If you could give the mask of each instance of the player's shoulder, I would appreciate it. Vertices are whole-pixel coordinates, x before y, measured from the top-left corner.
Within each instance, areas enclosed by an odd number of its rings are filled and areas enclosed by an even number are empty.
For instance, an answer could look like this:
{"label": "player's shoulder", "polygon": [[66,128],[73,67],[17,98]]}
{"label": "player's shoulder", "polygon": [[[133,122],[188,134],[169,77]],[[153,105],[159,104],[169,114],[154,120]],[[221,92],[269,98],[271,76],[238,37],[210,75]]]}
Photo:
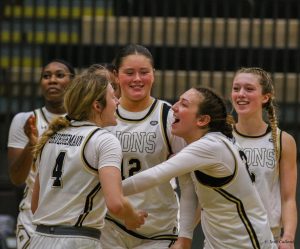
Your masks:
{"label": "player's shoulder", "polygon": [[22,123],[23,123],[28,119],[30,115],[34,115],[34,112],[32,111],[28,111],[30,112],[20,112],[14,115],[13,120],[13,122]]}
{"label": "player's shoulder", "polygon": [[292,146],[296,146],[296,142],[295,139],[292,135],[285,131],[283,131],[281,132],[282,140],[281,142],[283,147],[288,146],[286,147]]}
{"label": "player's shoulder", "polygon": [[229,146],[232,147],[234,147],[234,140],[231,140],[219,132],[210,132],[206,134],[205,134],[202,138],[196,141],[196,144],[200,146],[201,147],[205,147],[209,149],[213,153],[219,153],[219,151]]}
{"label": "player's shoulder", "polygon": [[120,141],[118,139],[114,134],[109,131],[102,129],[100,129],[95,132],[91,139],[91,143],[95,145],[93,146],[96,148],[100,148],[104,150],[108,150],[112,151],[117,154],[122,152]]}
{"label": "player's shoulder", "polygon": [[20,112],[14,115],[14,117],[20,118],[23,117],[28,117],[33,114],[34,114],[34,111],[30,111],[26,112]]}
{"label": "player's shoulder", "polygon": [[157,102],[163,105],[165,105],[171,107],[172,106],[171,103],[166,100],[158,99],[157,98]]}
{"label": "player's shoulder", "polygon": [[163,115],[167,115],[165,116],[169,118],[168,119],[172,117],[173,116],[173,112],[171,107],[172,107],[171,103],[165,100],[157,99],[158,103],[161,107],[161,108]]}
{"label": "player's shoulder", "polygon": [[110,141],[119,143],[119,141],[115,135],[109,130],[101,128],[99,128],[95,130],[94,135],[93,134],[94,139],[99,139],[101,136],[101,140]]}

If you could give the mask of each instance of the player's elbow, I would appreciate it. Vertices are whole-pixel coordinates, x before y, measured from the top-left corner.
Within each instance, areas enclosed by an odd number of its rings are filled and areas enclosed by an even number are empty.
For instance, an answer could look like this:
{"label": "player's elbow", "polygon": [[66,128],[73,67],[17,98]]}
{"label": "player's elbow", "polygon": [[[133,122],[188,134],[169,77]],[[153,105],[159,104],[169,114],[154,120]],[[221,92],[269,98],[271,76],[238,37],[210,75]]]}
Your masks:
{"label": "player's elbow", "polygon": [[124,205],[122,201],[120,200],[111,200],[113,201],[109,201],[105,204],[107,204],[107,207],[111,214],[118,217],[122,214],[124,209]]}

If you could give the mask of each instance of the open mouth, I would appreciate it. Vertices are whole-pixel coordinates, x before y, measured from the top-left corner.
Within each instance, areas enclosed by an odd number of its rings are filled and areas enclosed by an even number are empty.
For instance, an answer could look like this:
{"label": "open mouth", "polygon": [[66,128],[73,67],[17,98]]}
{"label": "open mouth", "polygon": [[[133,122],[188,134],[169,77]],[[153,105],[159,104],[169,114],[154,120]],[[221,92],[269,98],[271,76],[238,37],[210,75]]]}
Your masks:
{"label": "open mouth", "polygon": [[241,100],[239,100],[235,102],[239,105],[245,105],[249,104],[249,101]]}
{"label": "open mouth", "polygon": [[175,124],[179,122],[181,120],[179,119],[174,117],[173,125],[174,124]]}

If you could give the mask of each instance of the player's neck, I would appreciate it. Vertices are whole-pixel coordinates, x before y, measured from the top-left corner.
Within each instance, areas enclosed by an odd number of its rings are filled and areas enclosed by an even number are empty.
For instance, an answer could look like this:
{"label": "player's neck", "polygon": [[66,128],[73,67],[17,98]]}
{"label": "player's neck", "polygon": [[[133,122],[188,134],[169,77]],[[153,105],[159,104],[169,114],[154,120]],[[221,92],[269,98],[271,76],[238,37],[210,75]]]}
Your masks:
{"label": "player's neck", "polygon": [[64,114],[66,112],[63,106],[63,103],[59,102],[61,103],[46,103],[45,106],[47,110],[51,113],[56,114]]}
{"label": "player's neck", "polygon": [[259,120],[239,119],[235,126],[236,130],[240,133],[244,135],[253,136],[257,136],[262,135],[266,132],[268,125],[268,124],[261,119]]}
{"label": "player's neck", "polygon": [[134,101],[124,98],[121,97],[120,100],[120,105],[126,110],[132,112],[139,112],[143,111],[149,107],[150,107],[154,100],[151,96],[144,99],[138,101]]}

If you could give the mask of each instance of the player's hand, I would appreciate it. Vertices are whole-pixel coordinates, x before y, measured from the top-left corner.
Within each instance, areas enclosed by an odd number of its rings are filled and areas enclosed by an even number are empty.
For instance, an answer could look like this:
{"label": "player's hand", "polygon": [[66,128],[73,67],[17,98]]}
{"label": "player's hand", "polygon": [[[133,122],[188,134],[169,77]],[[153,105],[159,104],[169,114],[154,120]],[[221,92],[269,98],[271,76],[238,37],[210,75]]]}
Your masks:
{"label": "player's hand", "polygon": [[139,210],[139,211],[136,212],[134,216],[125,220],[125,225],[127,229],[133,230],[140,227],[145,223],[145,219],[147,218],[148,214],[147,212]]}
{"label": "player's hand", "polygon": [[181,237],[179,237],[175,243],[169,248],[172,249],[190,249],[192,244],[192,240],[187,238]]}
{"label": "player's hand", "polygon": [[24,131],[29,140],[29,145],[31,146],[35,146],[37,144],[38,138],[38,133],[35,123],[36,125],[36,119],[34,115],[31,115],[27,120],[24,126]]}

